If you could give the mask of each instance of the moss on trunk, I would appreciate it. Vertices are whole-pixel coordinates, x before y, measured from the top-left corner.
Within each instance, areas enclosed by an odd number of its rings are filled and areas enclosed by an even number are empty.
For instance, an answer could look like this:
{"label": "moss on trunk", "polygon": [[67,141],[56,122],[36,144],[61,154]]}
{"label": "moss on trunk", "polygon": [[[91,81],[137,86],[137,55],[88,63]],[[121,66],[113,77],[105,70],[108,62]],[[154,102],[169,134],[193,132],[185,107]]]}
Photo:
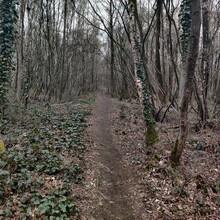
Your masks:
{"label": "moss on trunk", "polygon": [[171,151],[170,159],[172,167],[174,167],[180,164],[178,163],[180,162],[178,156],[177,158],[177,153],[179,142],[179,141],[177,138],[176,141],[175,141]]}
{"label": "moss on trunk", "polygon": [[146,135],[146,145],[147,147],[150,146],[154,145],[158,140],[159,142],[159,138],[155,128],[155,123],[153,123],[147,126]]}

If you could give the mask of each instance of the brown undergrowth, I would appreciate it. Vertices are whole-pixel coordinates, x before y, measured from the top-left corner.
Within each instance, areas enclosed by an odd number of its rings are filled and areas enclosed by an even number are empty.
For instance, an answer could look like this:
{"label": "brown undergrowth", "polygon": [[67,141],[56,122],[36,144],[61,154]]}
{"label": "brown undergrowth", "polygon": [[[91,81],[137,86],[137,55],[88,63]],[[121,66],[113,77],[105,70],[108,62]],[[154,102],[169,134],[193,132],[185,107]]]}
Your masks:
{"label": "brown undergrowth", "polygon": [[117,140],[117,144],[127,152],[123,160],[135,175],[136,183],[137,199],[145,206],[142,215],[142,219],[202,219],[212,219],[210,220],[220,219],[220,139],[217,121],[214,127],[198,131],[198,126],[192,123],[195,116],[191,113],[190,118],[191,123],[186,147],[182,157],[181,164],[176,170],[172,169],[169,162],[170,150],[179,132],[178,121],[178,115],[176,111],[172,109],[168,112],[165,122],[157,124],[160,140],[153,148],[146,148],[144,145],[144,125],[138,103],[134,100],[127,102],[123,102],[115,101],[118,106],[117,111],[114,116],[114,134]]}

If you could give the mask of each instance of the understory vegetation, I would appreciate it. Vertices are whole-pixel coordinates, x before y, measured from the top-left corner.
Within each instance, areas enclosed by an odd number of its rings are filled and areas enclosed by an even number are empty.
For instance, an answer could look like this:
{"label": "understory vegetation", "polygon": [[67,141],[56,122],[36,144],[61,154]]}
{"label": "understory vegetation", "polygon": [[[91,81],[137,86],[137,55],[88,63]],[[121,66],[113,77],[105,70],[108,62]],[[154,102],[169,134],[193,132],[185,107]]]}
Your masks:
{"label": "understory vegetation", "polygon": [[173,107],[168,111],[163,123],[157,123],[158,131],[160,138],[160,143],[155,144],[153,148],[143,148],[144,124],[140,117],[141,111],[136,101],[133,100],[129,102],[118,102],[119,109],[117,113],[114,117],[114,122],[117,123],[117,128],[114,128],[116,137],[119,141],[120,148],[125,148],[127,153],[124,162],[135,171],[138,183],[135,190],[141,192],[139,199],[143,202],[146,213],[145,219],[158,219],[169,220],[191,219],[212,220],[219,219],[220,195],[220,171],[219,166],[220,150],[219,135],[220,125],[219,120],[215,120],[205,129],[198,129],[197,116],[192,108],[189,112],[191,124],[189,128],[189,134],[186,143],[187,150],[184,151],[181,166],[174,168],[169,164],[170,147],[174,144],[173,137],[177,136],[179,129],[177,125],[178,112]]}
{"label": "understory vegetation", "polygon": [[5,219],[69,219],[68,216],[74,216],[78,215],[79,211],[76,205],[76,201],[72,193],[75,184],[83,183],[83,170],[80,164],[85,150],[85,147],[81,140],[86,125],[85,118],[90,111],[72,107],[70,111],[64,106],[46,106],[44,107],[35,105],[27,109],[14,108],[12,112],[8,112],[9,118],[4,120],[4,124],[1,128],[1,132],[4,137],[5,143],[7,149],[1,152],[0,193],[0,215]]}

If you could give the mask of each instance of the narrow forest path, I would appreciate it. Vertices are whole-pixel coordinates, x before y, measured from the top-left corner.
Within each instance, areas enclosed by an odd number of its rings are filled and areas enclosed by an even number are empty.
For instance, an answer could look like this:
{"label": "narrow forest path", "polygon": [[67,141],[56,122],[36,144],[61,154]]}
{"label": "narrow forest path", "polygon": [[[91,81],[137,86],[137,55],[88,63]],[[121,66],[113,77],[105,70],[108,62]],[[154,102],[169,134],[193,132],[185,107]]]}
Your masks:
{"label": "narrow forest path", "polygon": [[[172,110],[167,117],[168,122],[157,125],[160,138],[160,142],[154,146],[154,152],[150,154],[148,149],[143,145],[144,129],[144,124],[141,114],[139,103],[134,100],[126,101],[120,101],[111,98],[103,93],[99,93],[96,98],[96,103],[91,115],[87,121],[87,128],[84,140],[87,147],[84,157],[85,169],[85,184],[79,186],[76,190],[75,198],[78,198],[80,211],[80,220],[152,220],[209,219],[219,219],[219,197],[220,193],[219,188],[219,154],[217,151],[219,144],[213,141],[213,137],[220,134],[209,131],[204,131],[197,133],[191,127],[188,148],[183,157],[182,164],[178,168],[174,170],[170,167],[169,162],[170,148],[172,141],[177,136],[178,130],[173,129],[178,122],[178,118]],[[204,150],[198,149],[196,143],[203,143],[205,147]],[[215,145],[212,151],[209,142]],[[198,201],[204,202],[203,206]],[[204,139],[200,139],[202,135]]]}
{"label": "narrow forest path", "polygon": [[96,105],[93,111],[89,127],[87,131],[89,137],[87,137],[92,142],[91,147],[85,158],[87,164],[86,183],[87,194],[84,203],[82,213],[82,219],[87,220],[128,220],[141,219],[135,212],[135,200],[132,191],[134,178],[131,170],[123,162],[123,155],[126,153],[115,143],[112,127],[112,122],[111,118],[115,107],[111,99],[105,93],[99,93],[97,96]]}

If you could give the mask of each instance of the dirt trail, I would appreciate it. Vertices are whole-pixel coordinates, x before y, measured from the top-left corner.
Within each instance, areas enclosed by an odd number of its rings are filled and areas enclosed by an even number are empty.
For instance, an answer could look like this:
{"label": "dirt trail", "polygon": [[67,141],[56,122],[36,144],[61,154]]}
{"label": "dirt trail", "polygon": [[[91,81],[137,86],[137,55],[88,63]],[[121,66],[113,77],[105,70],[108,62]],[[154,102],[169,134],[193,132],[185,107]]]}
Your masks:
{"label": "dirt trail", "polygon": [[125,152],[117,146],[111,127],[112,125],[111,116],[114,111],[114,105],[111,100],[107,95],[101,93],[97,95],[96,106],[94,109],[91,120],[91,125],[88,132],[89,136],[92,140],[92,145],[90,151],[86,157],[88,171],[86,173],[86,184],[87,194],[85,200],[87,200],[83,206],[82,215],[82,219],[89,220],[129,220],[142,219],[139,217],[135,216],[134,199],[131,192],[133,181],[133,176],[130,172],[130,170],[123,162],[123,155]]}

